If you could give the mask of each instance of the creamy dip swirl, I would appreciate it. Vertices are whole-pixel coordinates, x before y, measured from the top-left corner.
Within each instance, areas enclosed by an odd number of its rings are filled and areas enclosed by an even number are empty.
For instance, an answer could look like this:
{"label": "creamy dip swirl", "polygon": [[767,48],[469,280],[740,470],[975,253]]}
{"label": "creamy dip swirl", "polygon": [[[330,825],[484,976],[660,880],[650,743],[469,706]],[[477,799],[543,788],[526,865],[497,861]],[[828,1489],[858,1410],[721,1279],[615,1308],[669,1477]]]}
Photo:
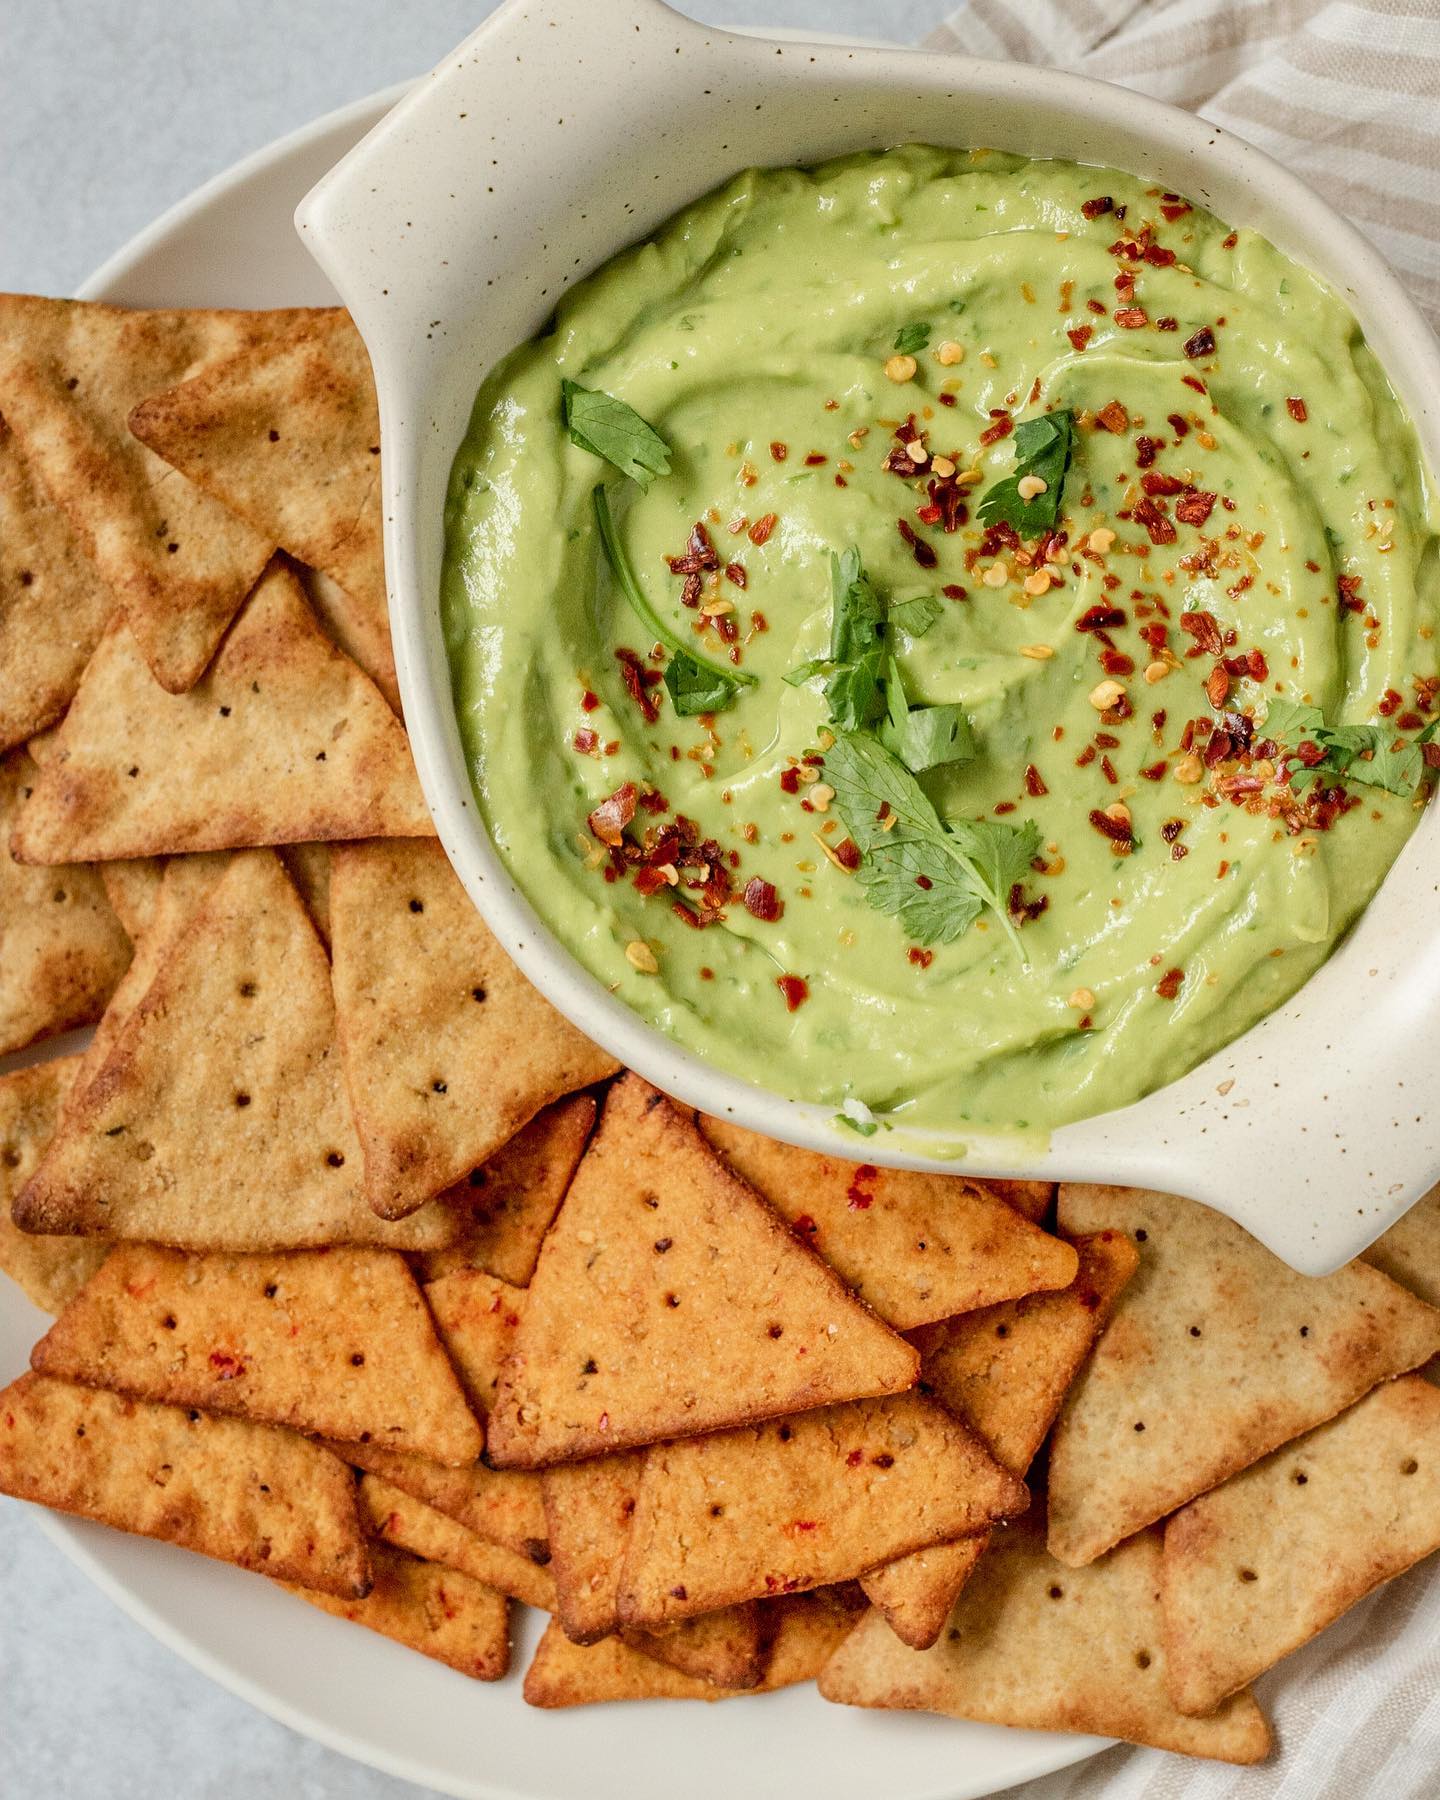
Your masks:
{"label": "creamy dip swirl", "polygon": [[[1430,778],[1404,794],[1354,780],[1290,790],[1284,746],[1266,745],[1263,719],[1275,698],[1314,703],[1330,724],[1377,723],[1416,739],[1436,710],[1437,514],[1409,422],[1342,300],[1269,243],[1120,172],[1053,161],[912,146],[800,170],[746,172],[572,290],[547,334],[515,351],[486,380],[455,464],[447,509],[443,607],[458,716],[477,798],[498,851],[539,914],[588,969],[661,1031],[725,1069],[784,1093],[837,1106],[849,1098],[926,1129],[1042,1129],[1130,1101],[1182,1073],[1277,1006],[1331,953],[1416,824]],[[1011,915],[1024,958],[992,911],[947,943],[919,945],[851,873],[822,767],[830,716],[821,683],[782,679],[830,643],[832,554],[852,548],[889,602],[931,593],[944,609],[923,636],[893,638],[911,704],[958,702],[971,722],[977,754],[921,777],[943,816],[1037,824],[1041,844]],[[657,672],[666,662],[625,602],[600,551],[591,493],[603,478],[635,577],[664,621],[712,662],[731,655],[756,681],[710,719],[676,716],[663,685],[639,686],[617,649]],[[626,832],[636,846],[680,814],[717,845],[733,890],[701,930],[684,884],[637,882],[587,826],[587,815],[628,783],[643,800]],[[1074,415],[1074,452],[1053,537],[1010,539],[977,523],[976,501],[1015,469],[1014,425],[1054,408]],[[670,445],[671,470],[643,491],[569,438],[562,413],[562,378],[628,402]],[[673,571],[699,521],[715,553],[698,584]],[[779,917],[755,916],[741,892],[752,879],[773,886]]]}

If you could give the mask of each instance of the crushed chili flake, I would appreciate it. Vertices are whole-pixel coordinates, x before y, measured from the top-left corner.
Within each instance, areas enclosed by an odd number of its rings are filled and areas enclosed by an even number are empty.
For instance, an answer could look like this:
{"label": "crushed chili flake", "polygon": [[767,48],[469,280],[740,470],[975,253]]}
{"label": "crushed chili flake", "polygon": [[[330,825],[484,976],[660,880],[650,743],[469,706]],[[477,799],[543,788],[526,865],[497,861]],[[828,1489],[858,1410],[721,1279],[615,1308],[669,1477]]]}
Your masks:
{"label": "crushed chili flake", "polygon": [[1163,267],[1173,265],[1177,259],[1175,251],[1157,244],[1152,243],[1145,246],[1143,253],[1143,259],[1152,266]]}
{"label": "crushed chili flake", "polygon": [[1197,647],[1201,652],[1218,657],[1223,654],[1224,642],[1218,622],[1213,614],[1207,611],[1198,610],[1181,613],[1180,623],[1182,630],[1195,638]]}
{"label": "crushed chili flake", "polygon": [[1358,593],[1362,580],[1359,576],[1342,574],[1337,577],[1337,597],[1341,606],[1348,611],[1356,613],[1364,613],[1365,603],[1358,598]]}
{"label": "crushed chili flake", "polygon": [[589,813],[587,822],[593,835],[608,846],[617,848],[623,841],[624,830],[634,819],[639,790],[634,782],[624,784]]}
{"label": "crushed chili flake", "polygon": [[1143,495],[1133,508],[1133,516],[1137,522],[1143,524],[1153,544],[1163,545],[1175,542],[1178,534],[1172,521],[1163,514],[1154,500],[1148,495]]}
{"label": "crushed chili flake", "polygon": [[1171,496],[1182,494],[1185,490],[1186,484],[1178,477],[1165,472],[1151,469],[1142,475],[1141,486],[1145,494],[1155,496]]}
{"label": "crushed chili flake", "polygon": [[1082,202],[1081,210],[1084,217],[1092,220],[1114,211],[1114,204],[1113,197],[1106,195],[1100,195]]}
{"label": "crushed chili flake", "polygon": [[1031,797],[1040,797],[1048,793],[1048,789],[1038,769],[1033,763],[1028,763],[1024,772],[1024,784],[1026,794]]}
{"label": "crushed chili flake", "polygon": [[1189,491],[1176,501],[1175,518],[1182,522],[1199,526],[1207,522],[1216,500],[1216,493],[1207,491]]}
{"label": "crushed chili flake", "polygon": [[774,513],[767,513],[757,520],[750,526],[747,534],[751,542],[758,546],[763,545],[770,537],[778,521],[778,516]]}
{"label": "crushed chili flake", "polygon": [[573,747],[579,754],[590,754],[596,749],[599,743],[598,733],[590,729],[581,727],[576,730],[573,737]]}
{"label": "crushed chili flake", "polygon": [[1078,352],[1083,352],[1093,336],[1093,327],[1085,325],[1068,328],[1066,334],[1074,349]]}
{"label": "crushed chili flake", "polygon": [[1156,986],[1154,992],[1160,997],[1168,1001],[1177,997],[1184,980],[1184,971],[1179,968],[1170,968]]}
{"label": "crushed chili flake", "polygon": [[788,455],[788,445],[781,441],[772,441],[769,447],[772,458],[775,462],[780,463],[785,461]]}
{"label": "crushed chili flake", "polygon": [[914,966],[924,969],[930,967],[934,959],[934,952],[917,946],[911,946],[907,953],[908,961]]}
{"label": "crushed chili flake", "polygon": [[1217,663],[1212,669],[1205,683],[1206,694],[1212,706],[1218,711],[1223,706],[1230,690],[1230,680],[1223,663]]}
{"label": "crushed chili flake", "polygon": [[992,408],[992,423],[979,434],[979,441],[982,446],[988,446],[1010,435],[1014,428],[1013,421],[1007,413],[1002,412],[995,414]]}
{"label": "crushed chili flake", "polygon": [[1217,346],[1213,330],[1207,325],[1198,329],[1185,341],[1184,350],[1187,357],[1196,360],[1214,354]]}
{"label": "crushed chili flake", "polygon": [[1167,771],[1168,763],[1163,759],[1141,769],[1140,773],[1142,778],[1153,782],[1157,782],[1163,779]]}
{"label": "crushed chili flake", "polygon": [[743,904],[753,917],[763,922],[774,922],[782,916],[784,908],[774,885],[758,877],[752,877],[746,884],[742,896]]}
{"label": "crushed chili flake", "polygon": [[1179,412],[1174,412],[1167,415],[1167,422],[1175,433],[1177,439],[1181,439],[1188,435],[1190,428],[1188,421]]}
{"label": "crushed chili flake", "polygon": [[1302,397],[1292,396],[1286,399],[1287,409],[1292,419],[1300,424],[1308,421],[1308,409],[1305,401]]}
{"label": "crushed chili flake", "polygon": [[920,567],[928,569],[935,567],[938,561],[937,552],[931,544],[920,538],[906,519],[900,517],[897,521],[897,528],[902,539],[909,545],[915,560]]}
{"label": "crushed chili flake", "polygon": [[1149,324],[1148,315],[1142,307],[1130,306],[1116,309],[1114,316],[1115,323],[1124,329],[1141,329]]}
{"label": "crushed chili flake", "polygon": [[653,723],[659,718],[659,704],[650,692],[663,678],[659,670],[648,668],[634,650],[622,647],[615,650],[614,655],[621,668],[622,677],[628,693],[639,708],[646,723]]}
{"label": "crushed chili flake", "polygon": [[939,403],[944,406],[953,407],[957,405],[957,399],[954,393],[942,390],[937,396]]}
{"label": "crushed chili flake", "polygon": [[859,867],[862,859],[860,850],[851,838],[847,837],[829,849],[833,859],[844,868],[852,872]]}
{"label": "crushed chili flake", "polygon": [[1113,399],[1095,414],[1096,423],[1109,432],[1119,435],[1127,431],[1129,426],[1129,414],[1121,401]]}
{"label": "crushed chili flake", "polygon": [[737,561],[732,561],[726,565],[723,572],[726,579],[742,590],[746,589],[748,577],[744,565]]}
{"label": "crushed chili flake", "polygon": [[1190,204],[1176,197],[1169,197],[1161,206],[1160,211],[1167,222],[1174,222],[1192,210]]}
{"label": "crushed chili flake", "polygon": [[[788,973],[776,978],[776,983],[784,999],[787,1011],[793,1013],[809,998],[808,983],[802,978]],[[798,1231],[803,1225],[807,1225],[812,1234],[816,1229],[814,1222],[805,1214],[795,1221],[795,1227]]]}
{"label": "crushed chili flake", "polygon": [[804,459],[805,465],[809,467],[817,467],[823,465],[829,460],[825,453],[811,452],[806,455]]}
{"label": "crushed chili flake", "polygon": [[719,558],[710,539],[707,528],[703,521],[697,521],[693,528],[684,553],[678,556],[667,556],[667,562],[672,574],[698,574],[719,568]]}
{"label": "crushed chili flake", "polygon": [[1136,464],[1142,471],[1152,467],[1160,451],[1164,446],[1164,440],[1143,434],[1136,439]]}
{"label": "crushed chili flake", "polygon": [[1133,843],[1133,832],[1131,823],[1126,820],[1113,818],[1107,813],[1097,808],[1089,811],[1088,818],[1093,828],[1112,842],[1118,845],[1124,845],[1127,851]]}

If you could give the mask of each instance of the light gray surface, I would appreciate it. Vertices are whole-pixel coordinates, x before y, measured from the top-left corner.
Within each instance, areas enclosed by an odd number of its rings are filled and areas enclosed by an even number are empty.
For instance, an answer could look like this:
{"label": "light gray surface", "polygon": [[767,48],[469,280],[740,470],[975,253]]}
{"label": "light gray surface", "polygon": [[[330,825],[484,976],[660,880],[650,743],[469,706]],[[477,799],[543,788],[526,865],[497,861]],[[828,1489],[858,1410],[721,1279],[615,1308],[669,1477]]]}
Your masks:
{"label": "light gray surface", "polygon": [[[329,109],[428,67],[493,9],[490,0],[39,0],[0,0],[0,288],[65,295],[130,236],[198,184],[265,143]],[[355,1765],[277,1725],[212,1684],[130,1622],[52,1547],[18,1505],[0,1500],[0,1792],[6,1800],[404,1800],[423,1791]],[[778,24],[906,41],[920,37],[944,15],[946,0],[692,0],[680,9],[724,25]]]}

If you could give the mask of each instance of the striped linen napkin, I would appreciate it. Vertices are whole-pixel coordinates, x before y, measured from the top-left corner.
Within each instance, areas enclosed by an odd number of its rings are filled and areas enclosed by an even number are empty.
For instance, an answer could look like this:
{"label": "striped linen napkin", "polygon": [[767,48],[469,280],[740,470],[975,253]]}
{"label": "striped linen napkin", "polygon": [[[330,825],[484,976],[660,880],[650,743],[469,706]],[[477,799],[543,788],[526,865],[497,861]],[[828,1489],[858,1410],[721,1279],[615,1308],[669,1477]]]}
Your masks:
{"label": "striped linen napkin", "polygon": [[[1440,326],[1440,0],[968,0],[926,39],[929,48],[1053,65],[1118,83],[1197,112],[1256,145],[1305,178],[1372,238],[1434,325]],[[1256,1685],[1275,1730],[1278,1749],[1266,1765],[1244,1771],[1148,1750],[1112,1749],[1074,1769],[1011,1790],[1009,1800],[1433,1800],[1440,1796],[1440,1559],[1433,1558],[1367,1600]]]}

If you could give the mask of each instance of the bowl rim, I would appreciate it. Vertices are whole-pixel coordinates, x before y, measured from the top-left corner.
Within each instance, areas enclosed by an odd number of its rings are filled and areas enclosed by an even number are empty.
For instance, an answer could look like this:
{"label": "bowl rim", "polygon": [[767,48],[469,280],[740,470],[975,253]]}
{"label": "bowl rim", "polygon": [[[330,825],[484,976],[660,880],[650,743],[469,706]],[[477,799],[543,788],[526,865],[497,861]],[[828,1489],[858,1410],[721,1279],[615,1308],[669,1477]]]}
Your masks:
{"label": "bowl rim", "polygon": [[[496,852],[479,812],[458,734],[450,679],[435,680],[432,637],[438,630],[438,601],[419,575],[417,543],[436,522],[415,515],[422,432],[408,417],[417,408],[392,355],[396,314],[375,305],[374,267],[360,274],[352,262],[354,223],[345,216],[361,178],[383,179],[384,156],[421,132],[437,89],[422,84],[300,205],[296,225],[351,309],[375,359],[383,425],[395,427],[385,470],[387,556],[399,678],[420,777],[443,845],[471,899],[524,973],[557,1008],[623,1063],[680,1100],[802,1147],[897,1167],[1131,1183],[1183,1192],[1226,1211],[1295,1266],[1319,1275],[1350,1259],[1428,1188],[1440,1169],[1440,1149],[1431,1146],[1403,1180],[1363,1207],[1328,1205],[1302,1218],[1231,1192],[1240,1114],[1214,1105],[1296,1011],[1336,967],[1335,954],[1287,1002],[1187,1073],[1134,1103],[1056,1128],[1041,1152],[1011,1137],[969,1136],[961,1147],[901,1129],[852,1138],[835,1130],[835,1109],[758,1086],[678,1044],[602,986],[540,917]],[[1152,145],[1155,159],[1196,157],[1271,206],[1288,205],[1309,242],[1327,246],[1317,263],[1343,266],[1353,279],[1328,278],[1356,308],[1406,342],[1407,380],[1397,380],[1392,357],[1381,358],[1409,411],[1430,466],[1440,468],[1440,417],[1429,414],[1421,396],[1440,392],[1440,351],[1421,312],[1371,243],[1300,178],[1235,134],[1161,101],[1070,72],[947,54],[857,48],[874,78],[908,90],[918,82],[964,96],[1002,98],[1022,82],[1027,104],[1084,114],[1098,126],[1109,123],[1117,95],[1123,95],[1125,130]],[[632,13],[707,46],[765,48],[769,40],[710,30],[655,0],[620,0]],[[526,21],[525,0],[509,0],[436,74],[440,82],[463,72],[467,50],[484,53],[509,26]],[[1431,844],[1440,826],[1428,819],[1408,842],[1382,888],[1389,888],[1420,838]],[[1212,1134],[1203,1165],[1195,1161],[1197,1115],[1209,1108],[1198,1135]],[[1233,1138],[1230,1165],[1213,1153],[1223,1125]],[[1440,994],[1440,961],[1425,985]],[[1359,923],[1376,911],[1378,892]]]}

